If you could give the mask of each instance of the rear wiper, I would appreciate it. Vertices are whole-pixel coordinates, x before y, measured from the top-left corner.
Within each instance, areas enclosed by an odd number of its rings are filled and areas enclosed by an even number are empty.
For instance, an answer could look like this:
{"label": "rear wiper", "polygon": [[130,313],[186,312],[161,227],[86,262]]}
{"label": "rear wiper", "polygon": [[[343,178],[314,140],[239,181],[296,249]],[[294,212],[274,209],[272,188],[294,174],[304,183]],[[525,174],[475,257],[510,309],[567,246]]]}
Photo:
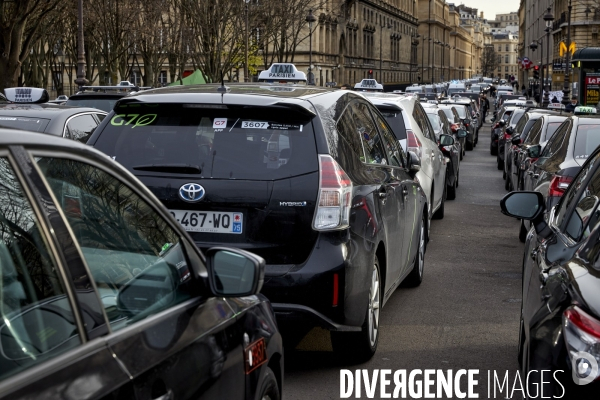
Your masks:
{"label": "rear wiper", "polygon": [[136,170],[147,171],[151,171],[172,173],[195,174],[201,174],[201,170],[200,166],[187,164],[174,163],[172,164],[152,164],[133,166],[132,169]]}

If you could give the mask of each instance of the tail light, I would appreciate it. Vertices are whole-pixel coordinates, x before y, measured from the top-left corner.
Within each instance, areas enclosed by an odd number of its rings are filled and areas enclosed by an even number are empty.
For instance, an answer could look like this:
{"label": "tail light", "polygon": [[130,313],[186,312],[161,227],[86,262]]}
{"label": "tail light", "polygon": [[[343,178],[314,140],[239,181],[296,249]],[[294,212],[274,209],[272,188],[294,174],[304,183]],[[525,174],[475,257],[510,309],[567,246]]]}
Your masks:
{"label": "tail light", "polygon": [[408,151],[412,151],[420,157],[421,159],[422,155],[422,145],[420,141],[417,136],[416,136],[412,130],[407,130],[407,147]]}
{"label": "tail light", "polygon": [[352,187],[352,183],[346,173],[332,157],[328,155],[319,155],[319,168],[320,176],[318,201],[313,224],[313,228],[320,231],[344,229],[349,226],[349,218],[351,205]]}
{"label": "tail light", "polygon": [[504,135],[504,140],[510,140],[511,138],[511,134],[505,132]]}
{"label": "tail light", "polygon": [[592,365],[588,359],[590,356],[594,358],[597,364],[600,364],[600,321],[585,312],[575,305],[565,310],[563,314],[563,332],[569,358],[573,367],[573,378],[584,380],[589,379],[588,383],[593,380],[597,379],[598,373],[592,375]]}
{"label": "tail light", "polygon": [[550,183],[548,192],[548,196],[553,197],[561,197],[567,189],[569,185],[574,178],[566,176],[561,176],[556,175],[552,179]]}

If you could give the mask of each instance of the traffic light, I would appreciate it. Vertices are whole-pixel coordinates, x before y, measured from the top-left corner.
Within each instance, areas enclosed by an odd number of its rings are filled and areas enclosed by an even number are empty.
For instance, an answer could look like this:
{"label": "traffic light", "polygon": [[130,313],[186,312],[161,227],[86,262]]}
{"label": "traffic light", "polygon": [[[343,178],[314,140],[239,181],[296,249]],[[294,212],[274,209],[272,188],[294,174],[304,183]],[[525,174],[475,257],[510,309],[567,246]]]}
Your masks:
{"label": "traffic light", "polygon": [[368,78],[371,79],[373,78],[373,71],[371,68],[368,72]]}
{"label": "traffic light", "polygon": [[533,73],[533,77],[535,80],[539,80],[540,76],[539,73],[539,67],[540,66],[536,65],[535,64]]}

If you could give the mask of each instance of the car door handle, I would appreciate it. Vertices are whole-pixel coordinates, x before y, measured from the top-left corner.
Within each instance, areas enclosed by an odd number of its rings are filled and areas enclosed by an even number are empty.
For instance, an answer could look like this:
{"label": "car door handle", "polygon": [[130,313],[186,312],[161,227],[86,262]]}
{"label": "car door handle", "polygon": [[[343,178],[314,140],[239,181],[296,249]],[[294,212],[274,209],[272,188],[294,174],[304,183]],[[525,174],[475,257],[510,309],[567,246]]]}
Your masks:
{"label": "car door handle", "polygon": [[409,193],[407,188],[405,187],[403,187],[402,193],[405,198],[408,194]]}
{"label": "car door handle", "polygon": [[388,195],[387,191],[385,187],[381,187],[378,194],[380,199],[384,199],[389,196]]}

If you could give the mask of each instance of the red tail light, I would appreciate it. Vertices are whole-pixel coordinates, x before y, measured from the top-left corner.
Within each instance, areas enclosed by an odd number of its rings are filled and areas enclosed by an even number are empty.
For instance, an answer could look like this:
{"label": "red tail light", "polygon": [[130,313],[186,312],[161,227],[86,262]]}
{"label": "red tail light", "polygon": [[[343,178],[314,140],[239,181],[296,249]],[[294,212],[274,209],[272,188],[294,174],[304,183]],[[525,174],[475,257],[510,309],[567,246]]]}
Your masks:
{"label": "red tail light", "polygon": [[550,197],[561,197],[567,189],[570,184],[574,178],[565,176],[561,176],[555,175],[552,179],[549,186],[548,195]]}
{"label": "red tail light", "polygon": [[336,307],[338,305],[339,291],[339,276],[336,272],[333,276],[333,293],[332,306]]}
{"label": "red tail light", "polygon": [[349,177],[337,162],[330,155],[319,155],[319,167],[320,177],[318,203],[315,212],[313,227],[316,230],[346,229],[349,225],[349,218],[351,203],[352,188],[353,186]]}
{"label": "red tail light", "polygon": [[420,141],[417,136],[416,136],[412,130],[407,130],[407,147],[408,151],[412,151],[420,157],[421,159],[422,155],[422,145]]}
{"label": "red tail light", "polygon": [[511,139],[511,135],[505,132],[504,135],[504,140],[509,140]]}
{"label": "red tail light", "polygon": [[577,307],[568,308],[563,314],[566,319],[571,323],[581,330],[600,339],[600,322],[583,311]]}

